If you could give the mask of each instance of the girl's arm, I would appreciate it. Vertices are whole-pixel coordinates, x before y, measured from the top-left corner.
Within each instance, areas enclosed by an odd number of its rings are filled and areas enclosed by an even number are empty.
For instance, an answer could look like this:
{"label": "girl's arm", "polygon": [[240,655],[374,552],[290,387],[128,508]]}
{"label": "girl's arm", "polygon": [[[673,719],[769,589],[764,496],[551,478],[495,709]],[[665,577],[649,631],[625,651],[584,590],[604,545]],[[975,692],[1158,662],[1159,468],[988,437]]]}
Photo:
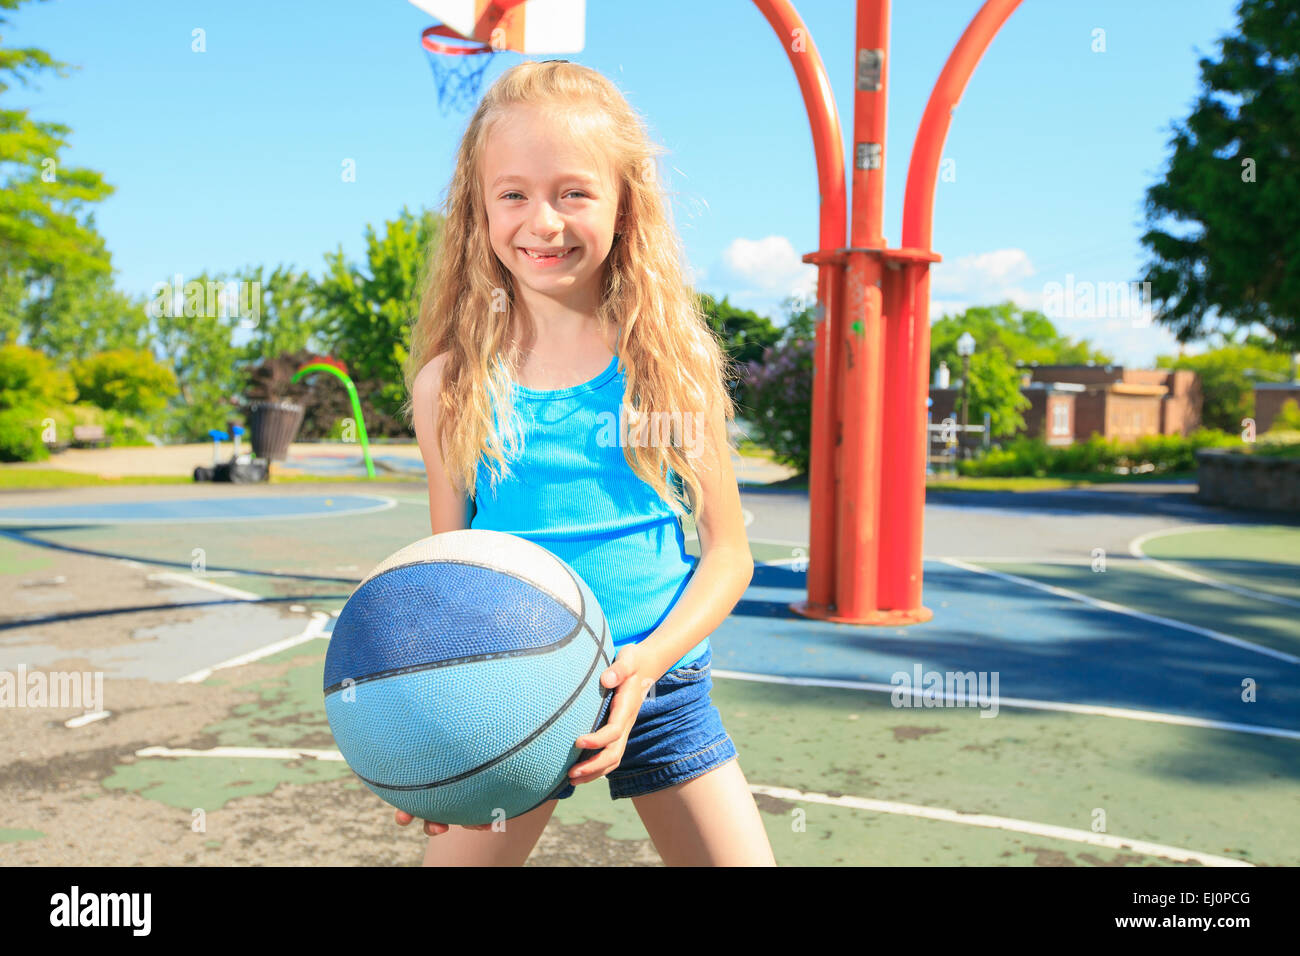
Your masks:
{"label": "girl's arm", "polygon": [[441,452],[436,439],[439,411],[438,396],[441,388],[442,372],[447,353],[442,353],[431,360],[417,375],[412,387],[413,423],[427,473],[432,535],[468,528],[471,504],[463,493],[458,492],[444,469]]}
{"label": "girl's arm", "polygon": [[719,404],[707,414],[703,436],[698,436],[701,453],[699,472],[703,502],[691,502],[701,549],[701,558],[687,587],[660,626],[639,644],[638,658],[646,654],[658,674],[666,673],[674,662],[716,629],[730,614],[752,580],[754,565],[745,530],[742,506],[727,444],[725,418]]}
{"label": "girl's arm", "polygon": [[[469,504],[465,496],[457,491],[445,471],[436,435],[442,372],[446,357],[444,352],[432,360],[418,373],[412,387],[413,421],[417,439],[426,466],[429,494],[432,534],[468,528]],[[425,821],[423,828],[427,835],[436,836],[448,831],[451,825],[435,821]],[[414,818],[403,810],[395,810],[395,820],[399,826],[408,826]],[[464,828],[482,830],[491,829],[492,823]]]}

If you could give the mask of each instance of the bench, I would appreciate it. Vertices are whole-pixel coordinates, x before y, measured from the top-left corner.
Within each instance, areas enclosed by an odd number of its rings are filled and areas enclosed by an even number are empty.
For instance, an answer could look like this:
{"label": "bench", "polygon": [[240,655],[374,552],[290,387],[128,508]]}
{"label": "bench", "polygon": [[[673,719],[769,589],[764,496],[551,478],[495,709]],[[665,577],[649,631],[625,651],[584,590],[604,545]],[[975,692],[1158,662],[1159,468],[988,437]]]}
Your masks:
{"label": "bench", "polygon": [[74,425],[73,430],[73,447],[94,447],[99,445],[110,446],[111,440],[106,437],[104,426],[100,425]]}

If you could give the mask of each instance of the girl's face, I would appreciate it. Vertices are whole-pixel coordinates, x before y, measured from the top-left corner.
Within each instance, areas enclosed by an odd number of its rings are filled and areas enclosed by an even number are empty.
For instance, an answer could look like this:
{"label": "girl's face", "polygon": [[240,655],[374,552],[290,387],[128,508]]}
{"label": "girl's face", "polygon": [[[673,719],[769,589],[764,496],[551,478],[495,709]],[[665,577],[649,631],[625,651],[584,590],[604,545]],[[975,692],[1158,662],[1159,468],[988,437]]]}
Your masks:
{"label": "girl's face", "polygon": [[538,108],[514,107],[493,128],[485,145],[482,175],[491,246],[513,276],[526,303],[530,292],[551,298],[561,298],[578,307],[594,308],[601,268],[610,250],[618,216],[618,185],[607,163],[597,163]]}

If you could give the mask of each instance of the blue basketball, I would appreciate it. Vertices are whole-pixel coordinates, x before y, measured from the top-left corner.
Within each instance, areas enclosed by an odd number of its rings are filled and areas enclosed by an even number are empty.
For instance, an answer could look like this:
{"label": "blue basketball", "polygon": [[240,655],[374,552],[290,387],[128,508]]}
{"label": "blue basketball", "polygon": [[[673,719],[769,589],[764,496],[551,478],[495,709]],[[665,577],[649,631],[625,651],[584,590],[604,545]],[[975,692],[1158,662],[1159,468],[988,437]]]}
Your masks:
{"label": "blue basketball", "polygon": [[451,824],[486,824],[536,808],[568,783],[567,772],[583,753],[574,742],[603,725],[613,692],[599,683],[615,654],[612,639],[596,598],[570,566],[547,550],[518,536],[471,528],[433,536],[404,547],[377,566],[352,593],[335,623],[324,667],[325,708],[330,728],[344,759],[365,785],[387,802],[419,818]]}

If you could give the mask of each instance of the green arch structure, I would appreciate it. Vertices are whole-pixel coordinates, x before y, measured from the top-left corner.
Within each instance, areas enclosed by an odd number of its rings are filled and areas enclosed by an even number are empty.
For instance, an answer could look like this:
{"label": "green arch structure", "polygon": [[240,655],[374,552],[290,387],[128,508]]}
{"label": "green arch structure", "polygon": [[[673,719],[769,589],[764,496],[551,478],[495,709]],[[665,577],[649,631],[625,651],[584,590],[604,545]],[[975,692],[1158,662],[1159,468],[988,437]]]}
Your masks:
{"label": "green arch structure", "polygon": [[367,435],[357,393],[354,384],[348,375],[333,365],[322,363],[311,363],[298,370],[291,379],[291,383],[296,383],[304,376],[317,371],[329,372],[339,378],[347,390],[358,426],[361,446],[368,477],[375,478],[375,471],[369,449]]}

